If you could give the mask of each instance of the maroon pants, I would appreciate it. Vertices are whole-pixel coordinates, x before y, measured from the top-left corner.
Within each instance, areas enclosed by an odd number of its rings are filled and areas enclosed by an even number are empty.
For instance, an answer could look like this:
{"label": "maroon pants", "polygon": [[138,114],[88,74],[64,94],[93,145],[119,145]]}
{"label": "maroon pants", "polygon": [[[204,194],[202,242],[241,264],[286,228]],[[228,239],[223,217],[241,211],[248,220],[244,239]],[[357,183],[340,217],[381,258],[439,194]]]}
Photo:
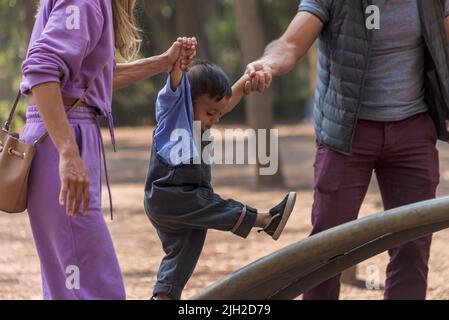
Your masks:
{"label": "maroon pants", "polygon": [[[439,179],[439,165],[438,152],[436,148],[437,134],[434,123],[428,114],[420,114],[403,121],[390,123],[359,120],[353,145],[353,156],[346,156],[331,150],[318,142],[315,166],[315,193],[312,214],[313,234],[317,233],[356,219],[368,189],[373,171],[376,172],[385,210],[417,202],[435,198]],[[387,272],[385,299],[425,299],[427,288],[428,262],[432,236],[428,236],[389,251],[390,259]],[[305,293],[303,299],[310,300],[338,299],[340,290],[340,277],[338,276]]]}

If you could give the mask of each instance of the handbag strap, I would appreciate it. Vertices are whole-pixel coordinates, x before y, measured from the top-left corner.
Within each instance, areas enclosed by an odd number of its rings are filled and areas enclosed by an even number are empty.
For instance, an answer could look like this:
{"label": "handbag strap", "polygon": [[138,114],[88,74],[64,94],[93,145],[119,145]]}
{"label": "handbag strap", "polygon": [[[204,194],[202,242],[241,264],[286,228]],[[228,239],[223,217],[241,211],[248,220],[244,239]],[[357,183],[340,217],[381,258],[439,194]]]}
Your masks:
{"label": "handbag strap", "polygon": [[13,117],[17,107],[19,101],[21,97],[21,91],[19,90],[14,102],[12,109],[8,117],[7,121],[3,127],[3,130],[7,132],[9,132]]}

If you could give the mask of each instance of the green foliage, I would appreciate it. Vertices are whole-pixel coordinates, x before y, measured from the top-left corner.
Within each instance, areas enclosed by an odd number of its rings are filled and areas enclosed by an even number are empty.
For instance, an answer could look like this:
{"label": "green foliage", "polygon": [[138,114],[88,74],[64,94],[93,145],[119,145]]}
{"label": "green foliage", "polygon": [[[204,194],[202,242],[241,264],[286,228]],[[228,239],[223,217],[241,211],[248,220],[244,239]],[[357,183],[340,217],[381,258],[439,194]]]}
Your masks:
{"label": "green foliage", "polygon": [[113,110],[114,116],[114,121],[116,126],[132,126],[151,125],[155,123],[155,116],[154,112],[155,106],[155,98],[162,84],[162,77],[157,77],[157,79],[153,79],[150,81],[144,81],[134,86],[120,91],[114,98]]}
{"label": "green foliage", "polygon": [[[13,119],[12,128],[11,126],[11,131],[14,131],[19,132],[23,126],[25,122],[26,118],[26,103],[23,101],[21,101],[18,106],[16,113]],[[5,101],[0,101],[0,126],[3,127],[9,115],[12,106],[12,102],[7,101],[3,100]]]}
{"label": "green foliage", "polygon": [[[35,10],[33,1],[15,0],[0,0],[0,95],[0,119],[2,126],[6,119],[20,85],[21,77],[21,63],[24,59],[26,55],[26,51],[31,30],[29,29],[32,23],[27,23],[27,19],[26,14]],[[14,122],[17,131],[22,126],[25,118],[25,101],[22,100],[18,107],[17,115]],[[26,11],[26,6],[29,6],[30,11]]]}
{"label": "green foliage", "polygon": [[[180,27],[183,15],[187,15],[189,19],[198,19],[202,22],[199,30],[202,41],[199,46],[207,46],[208,60],[221,65],[233,81],[241,76],[245,67],[239,45],[239,31],[237,30],[232,0],[213,0],[202,3],[207,4],[207,10],[193,10],[185,12],[179,8],[180,0],[147,0],[139,2],[138,17],[144,40],[142,51],[144,57],[164,52],[177,36],[188,35],[191,31]],[[0,121],[4,121],[19,86],[21,78],[21,63],[25,57],[37,1],[25,0],[0,0]],[[154,104],[159,90],[165,82],[165,75],[161,75],[114,94],[113,109],[116,125],[129,126],[154,123]],[[309,81],[309,67],[306,58],[293,72],[286,76],[275,80],[274,85],[276,114],[279,119],[300,119],[303,113],[302,106],[310,96]],[[270,41],[280,36],[296,13],[297,1],[261,0],[263,11],[264,31]],[[244,120],[244,108],[239,108],[229,116],[230,121]],[[24,119],[25,109],[25,102],[21,101],[17,126]],[[206,58],[200,54],[199,58]]]}

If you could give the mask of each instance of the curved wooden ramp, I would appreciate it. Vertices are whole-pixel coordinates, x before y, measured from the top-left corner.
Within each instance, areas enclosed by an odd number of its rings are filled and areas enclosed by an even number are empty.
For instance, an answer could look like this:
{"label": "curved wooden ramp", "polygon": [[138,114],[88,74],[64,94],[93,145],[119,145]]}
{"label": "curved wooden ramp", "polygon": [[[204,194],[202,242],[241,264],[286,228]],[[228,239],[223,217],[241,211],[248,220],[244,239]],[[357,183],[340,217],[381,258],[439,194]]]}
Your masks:
{"label": "curved wooden ramp", "polygon": [[224,278],[193,297],[192,300],[255,300],[278,299],[294,299],[307,290],[340,273],[350,267],[394,247],[436,232],[449,228],[449,198],[442,198],[423,202],[394,209],[339,226],[298,242],[268,256],[256,261]]}

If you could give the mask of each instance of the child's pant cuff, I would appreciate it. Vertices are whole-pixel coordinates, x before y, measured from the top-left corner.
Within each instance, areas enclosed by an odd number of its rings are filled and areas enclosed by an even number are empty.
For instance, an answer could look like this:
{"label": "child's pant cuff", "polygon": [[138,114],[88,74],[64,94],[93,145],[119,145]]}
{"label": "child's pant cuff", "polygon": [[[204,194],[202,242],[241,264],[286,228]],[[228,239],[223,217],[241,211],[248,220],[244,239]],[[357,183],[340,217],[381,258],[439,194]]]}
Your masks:
{"label": "child's pant cuff", "polygon": [[244,206],[242,210],[242,212],[236,224],[232,230],[234,234],[243,238],[247,238],[251,231],[253,229],[256,222],[257,214],[257,209],[248,206]]}
{"label": "child's pant cuff", "polygon": [[159,282],[157,282],[154,288],[153,294],[156,298],[158,294],[163,294],[174,300],[181,300],[182,290],[172,285],[166,284]]}

